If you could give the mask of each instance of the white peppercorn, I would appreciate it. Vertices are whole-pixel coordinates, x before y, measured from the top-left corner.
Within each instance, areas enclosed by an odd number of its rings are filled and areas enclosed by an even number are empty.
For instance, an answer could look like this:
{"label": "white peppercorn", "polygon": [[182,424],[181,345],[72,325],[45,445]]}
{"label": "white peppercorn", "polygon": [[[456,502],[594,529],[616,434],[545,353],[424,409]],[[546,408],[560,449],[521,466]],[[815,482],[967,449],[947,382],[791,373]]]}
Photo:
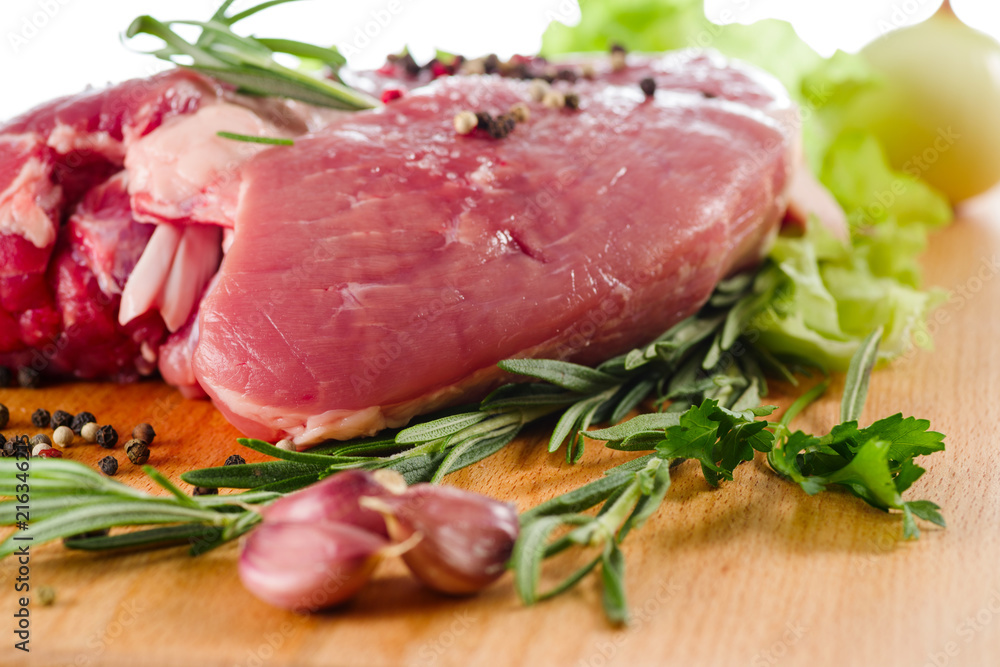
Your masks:
{"label": "white peppercorn", "polygon": [[86,442],[92,443],[96,442],[97,438],[98,426],[95,422],[90,422],[81,427],[81,435]]}
{"label": "white peppercorn", "polygon": [[72,444],[74,437],[74,431],[68,426],[60,426],[54,430],[52,439],[55,445],[62,447],[66,447]]}
{"label": "white peppercorn", "polygon": [[461,135],[466,135],[472,132],[478,126],[478,118],[474,112],[466,110],[460,112],[454,116],[453,123],[456,132]]}

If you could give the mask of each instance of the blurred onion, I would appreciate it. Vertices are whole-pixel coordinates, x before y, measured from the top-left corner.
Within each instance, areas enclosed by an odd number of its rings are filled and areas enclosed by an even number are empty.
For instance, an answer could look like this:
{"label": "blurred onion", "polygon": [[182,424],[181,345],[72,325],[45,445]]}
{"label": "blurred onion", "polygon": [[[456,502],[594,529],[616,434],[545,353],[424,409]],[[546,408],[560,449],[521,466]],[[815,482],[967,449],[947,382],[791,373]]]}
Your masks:
{"label": "blurred onion", "polygon": [[861,53],[884,82],[878,88],[860,96],[846,113],[847,126],[871,130],[878,137],[895,167],[926,180],[956,202],[986,191],[1000,180],[1000,45],[994,39],[967,26],[951,13],[944,10],[921,24],[889,33],[866,47]]}

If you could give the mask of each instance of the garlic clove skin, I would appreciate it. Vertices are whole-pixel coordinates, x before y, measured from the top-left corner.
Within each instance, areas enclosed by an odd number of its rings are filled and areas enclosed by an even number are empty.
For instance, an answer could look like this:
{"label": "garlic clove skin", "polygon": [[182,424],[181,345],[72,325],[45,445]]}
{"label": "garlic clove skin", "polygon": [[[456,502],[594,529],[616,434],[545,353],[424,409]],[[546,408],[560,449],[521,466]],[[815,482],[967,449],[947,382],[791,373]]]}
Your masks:
{"label": "garlic clove skin", "polygon": [[265,523],[252,531],[243,541],[238,568],[240,578],[245,587],[258,598],[274,606],[295,611],[317,611],[342,603],[356,594],[370,578],[381,557],[382,550],[390,546],[387,540],[350,525],[326,523]]}
{"label": "garlic clove skin", "polygon": [[406,489],[405,481],[396,472],[385,470],[374,471],[346,470],[337,473],[315,484],[277,500],[261,511],[266,522],[301,522],[306,523],[323,522],[346,523],[385,538],[389,536],[384,518],[377,512],[360,506],[358,501],[362,496],[379,497]]}
{"label": "garlic clove skin", "polygon": [[454,488],[428,484],[416,484],[402,494],[362,500],[363,505],[377,509],[385,514],[391,538],[397,543],[418,536],[420,540],[401,556],[415,576],[432,589],[449,594],[464,595],[478,592],[500,577],[504,572],[519,532],[518,516],[514,506],[482,495]]}

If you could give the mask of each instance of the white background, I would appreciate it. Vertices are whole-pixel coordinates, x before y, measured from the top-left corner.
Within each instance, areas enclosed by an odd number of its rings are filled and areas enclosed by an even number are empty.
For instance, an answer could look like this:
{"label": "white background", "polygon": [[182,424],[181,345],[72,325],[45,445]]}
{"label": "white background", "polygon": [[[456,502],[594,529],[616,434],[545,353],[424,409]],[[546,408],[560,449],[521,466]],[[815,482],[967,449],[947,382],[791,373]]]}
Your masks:
{"label": "white background", "polygon": [[[502,57],[538,50],[543,30],[554,16],[572,24],[580,17],[576,0],[307,0],[273,8],[239,25],[240,30],[263,36],[294,38],[321,44],[335,44],[348,52],[353,67],[378,67],[387,53],[399,51],[406,44],[421,62],[433,56],[435,47],[472,56],[495,52]],[[207,19],[218,4],[217,0],[0,0],[0,122],[52,97],[77,92],[89,84],[98,85],[152,73],[166,66],[152,57],[132,52],[121,44],[120,34],[135,16],[146,12],[159,19]],[[942,0],[706,0],[707,15],[720,22],[735,21],[745,23],[772,16],[789,20],[804,39],[826,56],[838,48],[853,52],[888,30],[921,21],[937,9]],[[969,24],[1000,38],[1000,2],[996,0],[952,0],[955,11]],[[259,2],[241,0],[234,7],[243,8]]]}

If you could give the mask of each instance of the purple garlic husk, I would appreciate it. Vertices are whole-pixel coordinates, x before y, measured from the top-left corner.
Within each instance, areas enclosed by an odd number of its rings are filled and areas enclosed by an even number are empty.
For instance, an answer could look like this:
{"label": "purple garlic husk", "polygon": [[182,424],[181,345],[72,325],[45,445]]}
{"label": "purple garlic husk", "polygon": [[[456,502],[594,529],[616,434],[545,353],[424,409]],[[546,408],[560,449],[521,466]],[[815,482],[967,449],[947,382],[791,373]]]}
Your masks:
{"label": "purple garlic husk", "polygon": [[416,544],[401,556],[416,577],[431,589],[450,594],[463,595],[478,592],[500,577],[504,572],[519,532],[518,515],[514,506],[483,495],[450,487],[418,483],[401,494],[361,500],[364,506],[377,509],[385,515],[391,539],[398,543],[418,537]]}
{"label": "purple garlic husk", "polygon": [[384,518],[379,512],[360,506],[358,502],[361,497],[381,497],[403,491],[407,487],[401,476],[390,470],[367,471],[363,470],[346,470],[337,473],[313,485],[279,499],[261,510],[265,522],[299,522],[310,523],[327,522],[348,524],[386,538],[389,536]]}
{"label": "purple garlic husk", "polygon": [[299,523],[266,521],[244,538],[238,566],[240,578],[246,588],[258,598],[274,606],[295,611],[317,611],[342,603],[356,594],[370,578],[385,549],[392,547],[386,539],[356,527],[339,523]]}

